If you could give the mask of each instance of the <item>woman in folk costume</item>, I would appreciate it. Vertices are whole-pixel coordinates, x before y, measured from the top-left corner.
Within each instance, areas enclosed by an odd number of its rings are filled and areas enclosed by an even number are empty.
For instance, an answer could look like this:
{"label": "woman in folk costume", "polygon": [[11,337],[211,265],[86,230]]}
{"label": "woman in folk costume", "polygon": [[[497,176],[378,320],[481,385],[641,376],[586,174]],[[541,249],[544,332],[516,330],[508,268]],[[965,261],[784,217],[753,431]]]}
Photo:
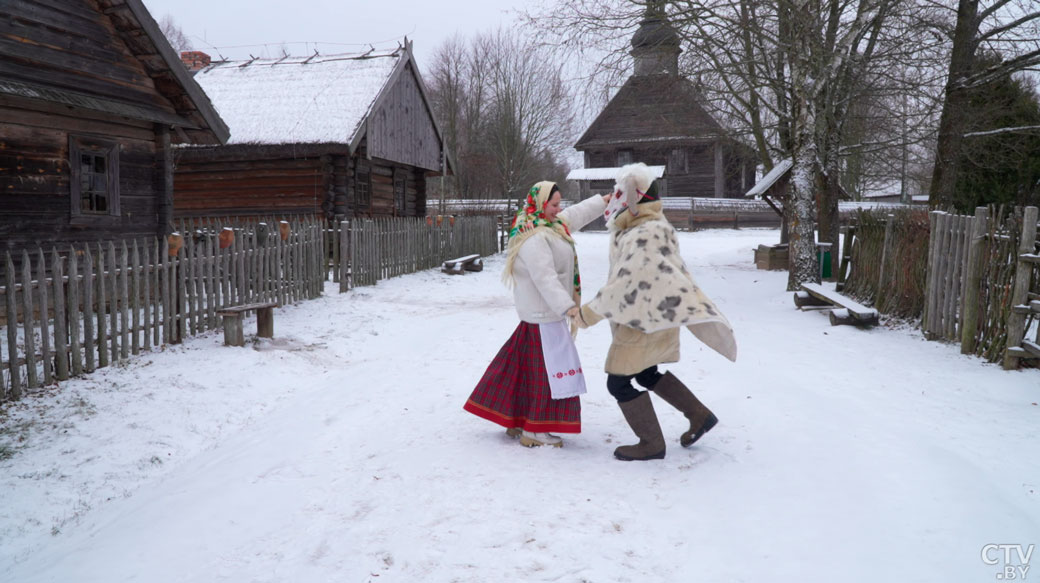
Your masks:
{"label": "woman in folk costume", "polygon": [[665,217],[650,170],[644,163],[625,165],[619,172],[615,192],[606,210],[607,224],[611,236],[609,281],[594,299],[581,308],[576,323],[580,328],[592,325],[605,318],[611,322],[612,340],[606,361],[608,391],[616,398],[626,420],[639,439],[639,444],[617,447],[614,455],[621,460],[662,459],[665,454],[665,441],[648,392],[636,390],[631,383],[633,379],[684,414],[690,423],[689,429],[681,435],[680,442],[683,447],[690,447],[717,423],[717,417],[671,372],[661,373],[656,365],[679,361],[679,328],[686,327],[704,343],[732,361],[736,360],[736,344],[732,329],[726,318],[696,284],[680,256],[675,230]]}
{"label": "woman in folk costume", "polygon": [[598,217],[605,210],[607,197],[596,196],[560,211],[561,193],[554,182],[544,181],[534,184],[512,223],[503,280],[513,288],[514,300],[520,323],[493,360],[463,407],[466,411],[506,427],[510,437],[519,435],[522,444],[529,447],[544,445],[562,446],[562,438],[549,432],[580,433],[580,395],[586,392],[583,373],[567,318],[577,316],[580,304],[580,278],[571,229],[579,229]]}

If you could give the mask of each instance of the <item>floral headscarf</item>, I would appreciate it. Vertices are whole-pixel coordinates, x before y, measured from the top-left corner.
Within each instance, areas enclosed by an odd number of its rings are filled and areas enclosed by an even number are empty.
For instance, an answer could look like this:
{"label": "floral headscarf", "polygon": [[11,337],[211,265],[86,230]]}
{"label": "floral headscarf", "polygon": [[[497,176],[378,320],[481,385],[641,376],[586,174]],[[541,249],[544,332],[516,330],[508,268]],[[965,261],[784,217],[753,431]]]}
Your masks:
{"label": "floral headscarf", "polygon": [[[542,229],[546,230],[567,241],[573,247],[575,243],[565,220],[558,216],[551,222],[545,218],[544,209],[557,185],[550,181],[543,181],[532,186],[511,224],[507,249],[507,259],[502,280],[511,287],[514,282],[513,275],[513,267],[521,245],[531,236]],[[580,279],[577,256],[575,252],[574,275],[574,301],[580,306]]]}

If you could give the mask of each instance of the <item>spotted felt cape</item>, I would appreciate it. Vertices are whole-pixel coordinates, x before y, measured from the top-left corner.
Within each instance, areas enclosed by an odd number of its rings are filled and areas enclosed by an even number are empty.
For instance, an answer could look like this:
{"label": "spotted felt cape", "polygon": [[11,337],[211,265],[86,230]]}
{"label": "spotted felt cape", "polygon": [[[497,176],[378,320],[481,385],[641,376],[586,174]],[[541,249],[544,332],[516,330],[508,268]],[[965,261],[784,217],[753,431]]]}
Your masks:
{"label": "spotted felt cape", "polygon": [[623,210],[610,226],[612,230],[610,257],[610,270],[607,283],[587,306],[597,314],[615,323],[648,333],[672,328],[685,327],[708,346],[732,361],[736,360],[737,348],[732,328],[726,317],[696,283],[681,257],[675,232],[661,212],[661,202],[639,205],[640,215],[634,217]]}

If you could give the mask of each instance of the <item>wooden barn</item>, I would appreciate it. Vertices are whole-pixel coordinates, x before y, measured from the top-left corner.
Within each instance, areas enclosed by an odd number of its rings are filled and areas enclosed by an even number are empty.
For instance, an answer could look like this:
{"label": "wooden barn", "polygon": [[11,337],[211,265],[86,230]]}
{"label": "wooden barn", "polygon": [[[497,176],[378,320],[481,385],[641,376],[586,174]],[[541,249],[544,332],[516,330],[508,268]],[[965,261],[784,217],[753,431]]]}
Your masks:
{"label": "wooden barn", "polygon": [[727,132],[702,106],[703,99],[693,83],[678,74],[679,38],[656,3],[651,2],[639,27],[631,40],[634,72],[577,142],[575,148],[584,154],[584,169],[576,171],[568,178],[579,181],[583,198],[611,190],[614,181],[601,179],[602,172],[634,162],[643,162],[651,166],[665,166],[660,186],[663,196],[741,198],[753,183],[757,161],[754,151],[730,137]]}
{"label": "wooden barn", "polygon": [[17,251],[29,247],[136,237],[152,238],[167,232],[172,216],[172,143],[222,143],[229,132],[207,98],[189,74],[140,0],[13,0],[0,3],[0,243],[0,251]]}
{"label": "wooden barn", "polygon": [[335,219],[363,216],[425,216],[427,179],[451,171],[452,166],[413,57],[410,43],[393,51],[360,55],[312,55],[308,57],[208,63],[196,53],[183,55],[186,62],[204,65],[194,75],[230,127],[231,136],[226,145],[180,148],[177,159],[175,213],[180,217],[205,216],[309,215]]}

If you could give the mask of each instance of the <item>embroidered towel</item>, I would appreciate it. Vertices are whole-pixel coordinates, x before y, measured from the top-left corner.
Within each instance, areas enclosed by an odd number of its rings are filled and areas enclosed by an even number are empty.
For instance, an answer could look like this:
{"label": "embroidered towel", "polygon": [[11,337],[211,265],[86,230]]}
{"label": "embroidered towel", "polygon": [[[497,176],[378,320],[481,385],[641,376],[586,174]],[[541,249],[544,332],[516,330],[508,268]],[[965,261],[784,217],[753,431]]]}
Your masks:
{"label": "embroidered towel", "polygon": [[587,392],[583,373],[579,357],[572,337],[565,320],[539,324],[543,354],[551,392],[552,399],[562,399],[577,396]]}

